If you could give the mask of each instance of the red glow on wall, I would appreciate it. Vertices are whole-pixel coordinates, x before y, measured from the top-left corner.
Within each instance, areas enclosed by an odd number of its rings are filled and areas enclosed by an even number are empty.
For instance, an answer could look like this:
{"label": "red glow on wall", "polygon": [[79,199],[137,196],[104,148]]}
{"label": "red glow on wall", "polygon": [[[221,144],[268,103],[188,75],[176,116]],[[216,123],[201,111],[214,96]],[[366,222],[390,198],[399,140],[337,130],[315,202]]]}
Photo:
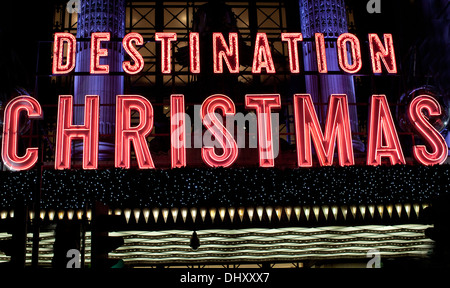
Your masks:
{"label": "red glow on wall", "polygon": [[238,157],[238,149],[236,141],[220,120],[215,116],[216,110],[220,110],[224,118],[229,115],[234,115],[236,111],[233,101],[225,95],[217,94],[208,97],[202,104],[201,111],[201,116],[203,124],[219,144],[223,151],[221,155],[217,154],[213,146],[203,146],[201,152],[203,161],[209,166],[214,167],[227,167],[232,165]]}
{"label": "red glow on wall", "polygon": [[[428,95],[419,95],[412,100],[409,107],[408,114],[409,119],[414,128],[424,141],[429,145],[431,152],[428,152],[426,145],[413,145],[413,154],[415,159],[420,163],[424,165],[431,165],[442,164],[447,159],[448,153],[448,147],[446,142],[442,135],[428,122],[429,117],[440,116],[442,112],[439,104],[436,99]],[[426,116],[422,111],[426,111],[428,116]]]}
{"label": "red glow on wall", "polygon": [[127,34],[123,39],[123,45],[124,49],[128,55],[129,55],[135,64],[131,64],[131,61],[124,61],[122,65],[124,72],[131,74],[136,74],[142,71],[144,67],[144,60],[142,56],[138,51],[133,45],[133,43],[140,46],[144,44],[143,38],[141,34],[132,32]]}
{"label": "red glow on wall", "polygon": [[[357,37],[350,33],[344,33],[339,36],[337,40],[338,60],[339,65],[342,70],[348,73],[357,73],[362,67],[361,51],[360,47],[360,43]],[[347,43],[350,45],[351,63],[349,62]]]}
{"label": "red glow on wall", "polygon": [[[131,143],[133,144],[137,162],[140,169],[150,169],[155,168],[149,149],[147,138],[153,128],[153,116],[154,118],[153,108],[149,100],[139,95],[118,95],[116,103],[116,132],[115,155],[115,167],[129,169],[131,165],[131,151],[130,153]],[[139,124],[132,123],[131,114],[135,111],[139,113]]]}
{"label": "red glow on wall", "polygon": [[369,34],[369,43],[372,65],[373,73],[382,73],[381,61],[383,61],[384,65],[389,73],[393,74],[397,73],[396,61],[395,56],[392,34],[384,34],[384,46],[377,34]]}
{"label": "red glow on wall", "polygon": [[178,168],[186,166],[186,131],[185,108],[184,95],[171,95],[170,99],[171,131],[171,168]]}
{"label": "red glow on wall", "polygon": [[108,56],[108,50],[105,48],[101,48],[101,42],[108,41],[110,40],[110,32],[94,32],[91,36],[91,47],[90,70],[90,74],[109,74],[109,65],[100,65],[100,57]]}
{"label": "red glow on wall", "polygon": [[55,169],[59,170],[70,169],[71,165],[71,152],[72,140],[83,140],[83,169],[97,169],[98,164],[99,124],[99,96],[95,95],[89,95],[85,97],[84,125],[73,125],[73,97],[70,95],[61,95],[59,98],[57,122],[57,128],[55,154]]}
{"label": "red glow on wall", "polygon": [[298,50],[298,42],[303,40],[302,34],[300,33],[282,33],[281,35],[282,41],[287,41],[288,43],[288,47],[289,59],[290,69],[291,73],[300,73],[299,59]]}
{"label": "red glow on wall", "polygon": [[258,95],[249,94],[245,96],[245,104],[247,109],[254,109],[256,110],[258,130],[259,163],[260,167],[274,167],[274,142],[272,131],[272,109],[281,108],[281,100],[279,94],[264,94]]}
{"label": "red glow on wall", "polygon": [[256,36],[254,54],[252,69],[252,73],[259,74],[261,73],[262,68],[265,68],[267,73],[276,73],[275,68],[270,48],[268,40],[266,33],[257,33]]}
{"label": "red glow on wall", "polygon": [[[76,60],[75,62],[76,56],[76,40],[75,36],[70,33],[54,33],[53,53],[53,57],[52,74],[66,74],[71,72],[75,68]],[[67,63],[63,64],[64,46],[65,42],[67,46],[67,50],[66,62]]]}
{"label": "red glow on wall", "polygon": [[372,95],[371,100],[368,133],[367,165],[374,165],[372,166],[380,165],[382,161],[382,157],[387,157],[392,165],[399,164],[405,164],[405,160],[394,123],[392,117],[387,100],[385,95]]}
{"label": "red glow on wall", "polygon": [[3,127],[2,156],[3,163],[10,169],[20,171],[32,168],[38,160],[38,148],[27,148],[24,156],[18,156],[18,140],[20,119],[20,115],[22,111],[26,112],[28,119],[41,119],[43,115],[42,109],[39,103],[33,98],[29,96],[22,95],[15,98],[10,101],[5,108],[4,114]]}
{"label": "red glow on wall", "polygon": [[155,34],[155,40],[161,42],[161,72],[164,74],[170,74],[171,72],[172,65],[171,64],[171,42],[177,40],[177,35],[176,33],[166,32],[158,32],[156,33]]}
{"label": "red glow on wall", "polygon": [[213,53],[214,73],[223,73],[223,62],[224,60],[231,74],[232,73],[239,73],[239,60],[238,37],[238,33],[233,32],[229,34],[229,46],[226,42],[222,33],[213,33]]}
{"label": "red glow on wall", "polygon": [[299,167],[312,167],[312,159],[311,138],[314,143],[314,145],[320,166],[328,166],[332,165],[335,145],[337,140],[338,157],[340,166],[354,165],[354,159],[352,147],[352,139],[347,97],[346,95],[331,95],[329,99],[325,129],[325,134],[323,134],[310,94],[294,94],[294,106],[298,164]]}

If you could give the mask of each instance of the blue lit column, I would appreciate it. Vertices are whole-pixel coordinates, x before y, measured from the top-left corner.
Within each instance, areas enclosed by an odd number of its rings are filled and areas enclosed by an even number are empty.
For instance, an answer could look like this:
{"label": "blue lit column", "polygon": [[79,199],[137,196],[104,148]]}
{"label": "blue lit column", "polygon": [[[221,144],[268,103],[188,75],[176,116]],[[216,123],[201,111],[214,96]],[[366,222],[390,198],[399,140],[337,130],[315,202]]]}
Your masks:
{"label": "blue lit column", "polygon": [[[325,38],[337,38],[340,34],[348,32],[345,4],[345,0],[299,0],[301,24],[301,31],[304,38],[314,38],[314,33],[323,33]],[[349,103],[355,103],[356,101],[353,77],[348,75],[333,75],[325,73],[317,75],[305,75],[306,87],[306,92],[311,94],[314,102],[327,103],[331,94],[347,94]],[[303,42],[304,66],[305,71],[317,71],[317,64],[315,46],[313,42]],[[336,41],[325,41],[326,49],[326,56],[328,71],[340,71],[338,64],[336,45]],[[358,132],[358,123],[357,110],[355,105],[349,105],[350,120],[352,132]],[[324,123],[326,114],[326,105],[318,106],[318,116],[322,123]],[[359,137],[354,136],[353,145],[356,150],[360,151],[364,151],[364,146],[359,139]]]}
{"label": "blue lit column", "polygon": [[[102,135],[110,135],[110,137],[100,138],[99,156],[101,160],[111,160],[114,153],[115,109],[116,95],[123,94],[124,80],[123,76],[101,75],[89,75],[85,76],[76,76],[74,82],[74,104],[84,104],[85,100],[85,95],[100,95],[100,104],[109,106],[101,106],[100,111],[99,133]],[[115,39],[122,39],[125,32],[125,0],[81,0],[80,6],[81,10],[78,18],[77,29],[77,38],[90,38],[92,32],[111,32],[111,40]],[[101,57],[100,64],[108,64],[111,72],[122,72],[123,53],[121,42],[116,42],[110,41],[110,44],[104,44],[102,48],[108,48],[108,57]],[[90,41],[83,42],[78,40],[77,49],[76,72],[89,72],[90,56]],[[80,124],[84,122],[84,109],[80,107],[75,109],[75,123]],[[76,149],[76,157],[80,149]]]}

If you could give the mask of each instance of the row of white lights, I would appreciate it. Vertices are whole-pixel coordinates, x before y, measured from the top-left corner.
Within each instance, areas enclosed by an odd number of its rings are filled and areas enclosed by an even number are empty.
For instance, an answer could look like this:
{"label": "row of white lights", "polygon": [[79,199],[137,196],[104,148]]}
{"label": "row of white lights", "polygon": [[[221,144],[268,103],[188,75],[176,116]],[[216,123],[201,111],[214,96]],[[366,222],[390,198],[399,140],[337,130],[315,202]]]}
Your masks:
{"label": "row of white lights", "polygon": [[[216,218],[216,214],[220,216],[221,221],[224,221],[227,212],[232,223],[238,217],[242,222],[246,211],[251,222],[257,217],[261,221],[265,212],[271,222],[274,213],[280,221],[284,210],[288,220],[293,216],[300,220],[302,210],[308,221],[312,213],[317,221],[321,211],[328,221],[330,210],[335,221],[336,220],[340,209],[345,221],[347,218],[348,210],[355,218],[358,210],[364,219],[370,212],[370,217],[374,217],[375,211],[377,211],[383,219],[386,211],[391,219],[394,209],[400,216],[403,208],[409,218],[412,211],[418,216],[421,208],[426,208],[429,204],[417,204],[374,205],[361,205],[339,206],[335,205],[331,206],[327,205],[318,206],[274,207],[244,207],[236,208],[232,207],[212,208],[155,208],[117,209],[108,211],[110,215],[124,215],[128,224],[132,213],[137,222],[142,214],[147,224],[151,214],[155,222],[157,222],[161,214],[166,224],[170,214],[176,223],[179,213],[185,223],[189,214],[195,223],[198,214],[204,222],[208,213],[213,222]],[[68,220],[82,220],[84,215],[88,221],[92,219],[92,210],[61,210],[57,211],[53,210],[41,210],[39,217],[43,220],[47,214],[49,220],[63,220],[66,214]],[[8,211],[0,211],[0,219],[14,218],[14,210]],[[34,211],[29,211],[29,217],[32,221],[35,217]]]}

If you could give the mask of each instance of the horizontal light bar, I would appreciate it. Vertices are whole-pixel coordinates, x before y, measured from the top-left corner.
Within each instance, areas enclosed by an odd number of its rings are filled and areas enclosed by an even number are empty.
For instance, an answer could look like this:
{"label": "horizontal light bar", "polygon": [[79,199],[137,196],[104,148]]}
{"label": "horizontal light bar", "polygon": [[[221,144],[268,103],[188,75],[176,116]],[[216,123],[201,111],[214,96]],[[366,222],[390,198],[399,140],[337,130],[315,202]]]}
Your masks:
{"label": "horizontal light bar", "polygon": [[[136,231],[110,232],[110,236],[120,236],[124,238],[125,244],[108,255],[112,258],[122,259],[130,265],[148,265],[166,263],[186,263],[217,262],[272,261],[276,262],[291,261],[303,261],[313,259],[357,258],[364,259],[369,250],[378,249],[382,258],[389,257],[409,256],[414,257],[425,257],[431,250],[432,241],[424,236],[424,231],[429,225],[407,224],[390,226],[380,225],[308,227],[291,227],[271,229],[267,228],[230,229],[212,229],[196,231],[200,241],[200,247],[194,251],[189,245],[192,230]],[[53,254],[54,232],[41,232],[39,246],[39,265],[51,265]],[[91,235],[87,230],[85,241],[85,262],[90,263]],[[28,234],[27,249],[27,263],[30,263],[32,248],[32,234]],[[10,239],[12,235],[5,233],[0,233],[0,240]],[[0,262],[8,261],[10,257],[0,254]]]}
{"label": "horizontal light bar", "polygon": [[[418,218],[421,212],[429,204],[423,203],[395,203],[397,204],[341,205],[288,206],[246,207],[220,207],[198,208],[194,207],[168,208],[116,208],[110,213],[116,215],[122,215],[128,224],[138,223],[143,220],[143,223],[176,223],[181,224],[190,221],[194,223],[200,223],[209,221],[213,223],[225,222],[229,223],[278,222],[282,221],[287,222],[323,221],[330,223],[339,219],[348,221],[360,218],[364,220],[376,219],[384,219],[388,220],[393,218],[395,213],[399,218],[408,219],[414,217]],[[55,221],[59,219],[78,220],[86,219],[90,222],[92,215],[92,210],[50,210],[40,210],[39,217],[46,220]],[[6,211],[0,211],[1,220],[13,216],[13,211]],[[29,215],[31,220],[37,216],[32,210]]]}

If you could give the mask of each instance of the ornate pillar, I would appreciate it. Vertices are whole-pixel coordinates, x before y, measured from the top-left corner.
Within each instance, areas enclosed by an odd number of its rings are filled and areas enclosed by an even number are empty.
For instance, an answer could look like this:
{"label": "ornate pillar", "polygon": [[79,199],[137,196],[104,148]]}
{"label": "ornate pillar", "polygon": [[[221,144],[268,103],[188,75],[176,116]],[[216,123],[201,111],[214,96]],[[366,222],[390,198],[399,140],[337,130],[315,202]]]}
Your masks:
{"label": "ornate pillar", "polygon": [[[85,38],[89,40],[85,41],[78,41],[77,47],[76,64],[76,72],[85,72],[89,73],[90,63],[90,38],[92,32],[111,32],[111,40],[102,45],[102,48],[108,48],[108,56],[101,58],[100,63],[109,65],[110,72],[121,72],[124,55],[121,42],[115,42],[114,39],[123,39],[125,32],[125,0],[81,0],[77,28],[77,38]],[[92,75],[76,76],[74,80],[74,104],[84,104],[86,95],[99,95],[100,99],[100,114],[99,131],[100,135],[108,135],[110,136],[100,137],[99,158],[105,160],[112,160],[114,153],[115,109],[116,95],[123,94],[124,88],[124,77],[119,75]],[[84,107],[75,107],[75,123],[80,124],[84,122]],[[79,144],[74,150],[75,157],[81,152],[81,148]]]}
{"label": "ornate pillar", "polygon": [[[323,33],[325,38],[337,38],[340,34],[348,32],[346,9],[344,0],[299,0],[300,15],[301,21],[301,31],[304,38],[314,38],[315,33]],[[311,94],[313,101],[326,104],[331,94],[346,94],[348,98],[348,103],[355,103],[356,101],[353,77],[349,75],[332,75],[326,73],[315,75],[305,75],[307,93]],[[317,71],[317,64],[315,46],[313,42],[303,42],[304,66],[305,71]],[[325,41],[326,56],[328,71],[340,71],[338,64],[338,59],[336,47],[336,41]],[[357,110],[355,105],[349,105],[349,112],[352,132],[358,132],[358,125]],[[326,114],[327,105],[318,105],[317,112],[320,122],[324,123]],[[354,136],[353,147],[359,151],[365,151],[364,146],[359,139],[359,137]]]}

